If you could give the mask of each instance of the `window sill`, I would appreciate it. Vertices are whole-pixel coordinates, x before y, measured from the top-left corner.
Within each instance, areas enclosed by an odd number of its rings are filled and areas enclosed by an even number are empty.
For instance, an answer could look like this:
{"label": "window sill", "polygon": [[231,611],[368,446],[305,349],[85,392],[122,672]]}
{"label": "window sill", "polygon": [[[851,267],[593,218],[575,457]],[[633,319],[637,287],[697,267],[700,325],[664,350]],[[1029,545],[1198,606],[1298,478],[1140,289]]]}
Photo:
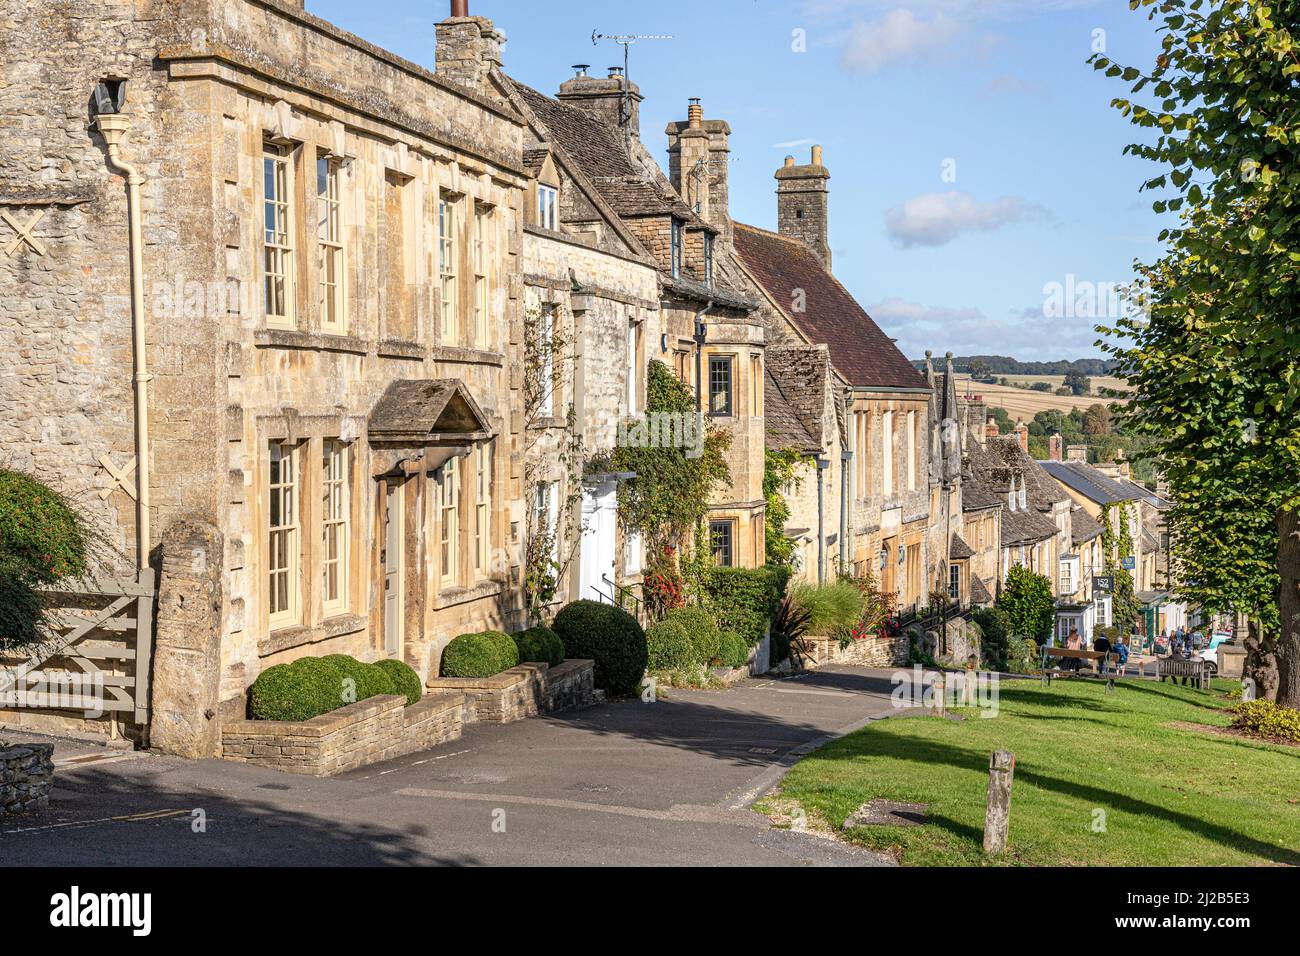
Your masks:
{"label": "window sill", "polygon": [[431,603],[432,610],[439,610],[469,603],[500,594],[503,588],[501,582],[488,580],[468,587],[453,587],[440,591]]}
{"label": "window sill", "polygon": [[429,356],[434,361],[452,362],[464,364],[485,365],[500,367],[504,365],[504,354],[491,350],[445,345],[430,347]]}
{"label": "window sill", "polygon": [[254,346],[261,348],[281,348],[342,352],[365,355],[368,351],[368,343],[359,337],[289,329],[273,328],[269,327],[256,330],[254,334]]}
{"label": "window sill", "polygon": [[377,346],[377,356],[384,358],[396,358],[418,360],[424,360],[428,351],[419,343],[402,340],[381,340]]}
{"label": "window sill", "polygon": [[365,631],[368,625],[367,619],[361,615],[343,613],[326,619],[319,625],[288,625],[271,630],[269,634],[258,642],[258,656],[264,658],[284,651],[338,637]]}

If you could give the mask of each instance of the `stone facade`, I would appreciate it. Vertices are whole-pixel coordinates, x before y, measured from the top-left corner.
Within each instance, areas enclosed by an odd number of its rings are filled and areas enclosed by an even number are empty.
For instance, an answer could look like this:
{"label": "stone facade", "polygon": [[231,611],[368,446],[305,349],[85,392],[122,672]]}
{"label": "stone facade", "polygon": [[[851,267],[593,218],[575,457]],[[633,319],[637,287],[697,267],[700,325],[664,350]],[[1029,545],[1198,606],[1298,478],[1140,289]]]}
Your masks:
{"label": "stone facade", "polygon": [[54,744],[24,744],[0,749],[0,815],[44,809],[48,806],[50,793],[54,778],[53,755]]}
{"label": "stone facade", "polygon": [[222,756],[227,759],[299,774],[328,776],[459,739],[464,721],[465,699],[459,694],[432,695],[408,707],[404,696],[383,695],[354,703],[301,723],[251,720],[226,722],[222,730]]}

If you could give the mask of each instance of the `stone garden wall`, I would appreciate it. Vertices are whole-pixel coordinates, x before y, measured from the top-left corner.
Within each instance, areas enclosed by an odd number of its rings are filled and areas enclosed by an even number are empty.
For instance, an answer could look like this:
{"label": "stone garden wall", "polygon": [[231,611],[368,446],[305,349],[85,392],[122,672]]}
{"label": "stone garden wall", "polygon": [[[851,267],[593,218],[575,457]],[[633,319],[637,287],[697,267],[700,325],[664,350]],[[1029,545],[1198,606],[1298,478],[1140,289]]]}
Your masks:
{"label": "stone garden wall", "polygon": [[247,720],[227,723],[222,731],[222,749],[224,758],[301,774],[327,776],[413,752],[429,749],[460,738],[465,716],[465,699],[459,694],[430,694],[408,707],[404,696],[382,694],[300,723],[276,721]]}
{"label": "stone garden wall", "polygon": [[54,772],[52,757],[53,744],[24,744],[0,750],[0,816],[12,813],[42,809],[48,806],[50,790],[53,784]]}
{"label": "stone garden wall", "polygon": [[908,658],[908,640],[905,635],[895,638],[871,637],[850,643],[847,647],[841,647],[839,639],[832,637],[806,637],[805,641],[809,648],[812,666],[831,664],[844,664],[875,667],[892,667],[905,664]]}
{"label": "stone garden wall", "polygon": [[554,667],[541,663],[526,663],[486,678],[434,678],[427,682],[428,689],[436,692],[464,694],[466,702],[466,722],[478,721],[507,723],[590,703],[594,697],[594,663],[588,660],[567,660]]}

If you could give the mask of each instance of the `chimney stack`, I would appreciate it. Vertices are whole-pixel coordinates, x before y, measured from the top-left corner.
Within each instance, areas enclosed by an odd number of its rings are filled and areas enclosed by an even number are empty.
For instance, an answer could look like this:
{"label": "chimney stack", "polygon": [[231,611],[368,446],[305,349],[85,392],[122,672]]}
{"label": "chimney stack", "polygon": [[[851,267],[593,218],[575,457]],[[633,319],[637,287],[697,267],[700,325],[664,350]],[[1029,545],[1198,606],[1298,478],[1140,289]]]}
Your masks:
{"label": "chimney stack", "polygon": [[629,83],[621,66],[609,67],[607,77],[589,76],[584,65],[575,75],[561,85],[557,98],[568,105],[579,108],[591,114],[601,121],[635,139],[640,138],[639,107],[643,99],[636,84]]}
{"label": "chimney stack", "polygon": [[1015,436],[1023,451],[1028,452],[1028,442],[1029,432],[1027,427],[1022,420],[1018,419],[1015,426],[1014,431]]}
{"label": "chimney stack", "polygon": [[1068,446],[1066,450],[1067,456],[1067,460],[1071,462],[1078,462],[1087,463],[1087,444],[1077,444]]}
{"label": "chimney stack", "polygon": [[1060,433],[1054,433],[1049,438],[1049,458],[1053,461],[1062,461],[1062,454],[1063,440]]}
{"label": "chimney stack", "polygon": [[469,16],[467,0],[451,0],[449,18],[436,24],[435,72],[440,77],[479,92],[487,92],[489,85],[488,75],[493,68],[501,69],[501,49],[506,40],[505,34],[496,29],[490,19]]}
{"label": "chimney stack", "polygon": [[792,157],[787,157],[783,166],[776,172],[778,204],[778,230],[782,235],[802,241],[817,257],[828,272],[832,269],[831,253],[828,241],[828,181],[831,175],[823,164],[821,145],[812,147],[810,164],[802,166],[796,165]]}
{"label": "chimney stack", "polygon": [[732,236],[732,226],[729,214],[729,124],[721,120],[705,120],[700,98],[691,98],[688,103],[687,120],[669,123],[664,131],[668,137],[669,175],[673,186],[687,204],[707,222],[718,229],[724,241]]}
{"label": "chimney stack", "polygon": [[991,415],[985,424],[983,433],[984,439],[980,444],[987,444],[987,439],[991,438],[995,438],[999,436],[1000,430],[996,420]]}

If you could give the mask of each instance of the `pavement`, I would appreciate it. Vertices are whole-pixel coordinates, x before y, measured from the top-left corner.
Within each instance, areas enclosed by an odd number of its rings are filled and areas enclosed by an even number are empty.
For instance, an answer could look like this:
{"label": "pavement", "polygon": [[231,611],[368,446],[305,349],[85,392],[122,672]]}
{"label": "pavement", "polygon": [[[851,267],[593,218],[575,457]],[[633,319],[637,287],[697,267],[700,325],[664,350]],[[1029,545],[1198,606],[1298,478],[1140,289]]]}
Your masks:
{"label": "pavement", "polygon": [[[747,680],[726,691],[671,690],[657,702],[616,701],[507,725],[472,724],[459,741],[324,780],[225,761],[192,761],[57,739],[55,787],[49,811],[5,819],[0,825],[0,865],[565,865],[890,866],[893,860],[816,834],[777,829],[749,807],[800,757],[833,737],[897,712],[890,701],[892,671],[836,666],[791,677]],[[40,739],[14,730],[3,732],[10,742]]]}

